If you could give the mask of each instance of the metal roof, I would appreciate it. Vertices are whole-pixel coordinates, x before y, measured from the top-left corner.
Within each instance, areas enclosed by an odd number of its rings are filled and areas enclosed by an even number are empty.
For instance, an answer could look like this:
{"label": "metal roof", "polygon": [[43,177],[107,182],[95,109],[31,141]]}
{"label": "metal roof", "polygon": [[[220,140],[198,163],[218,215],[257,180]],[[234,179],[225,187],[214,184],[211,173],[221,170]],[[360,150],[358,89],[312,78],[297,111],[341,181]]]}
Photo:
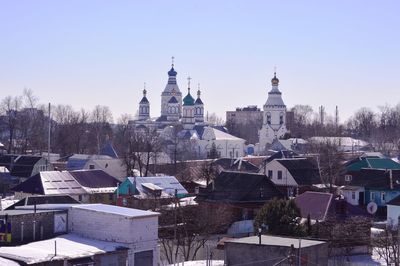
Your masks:
{"label": "metal roof", "polygon": [[133,218],[135,217],[139,217],[158,216],[159,214],[160,213],[150,211],[138,210],[140,209],[127,208],[118,206],[103,204],[87,204],[85,205],[78,205],[72,206],[72,209],[79,209],[92,211],[97,212],[107,213],[119,215]]}
{"label": "metal roof", "polygon": [[[274,246],[289,247],[293,244],[295,248],[298,247],[299,243],[299,239],[297,238],[282,237],[266,235],[262,235],[261,238],[261,245]],[[259,245],[259,237],[257,236],[250,236],[252,237],[247,237],[243,238],[228,240],[224,242],[230,243],[247,244],[252,244]],[[301,239],[301,247],[307,247],[324,244],[327,242],[305,239]]]}

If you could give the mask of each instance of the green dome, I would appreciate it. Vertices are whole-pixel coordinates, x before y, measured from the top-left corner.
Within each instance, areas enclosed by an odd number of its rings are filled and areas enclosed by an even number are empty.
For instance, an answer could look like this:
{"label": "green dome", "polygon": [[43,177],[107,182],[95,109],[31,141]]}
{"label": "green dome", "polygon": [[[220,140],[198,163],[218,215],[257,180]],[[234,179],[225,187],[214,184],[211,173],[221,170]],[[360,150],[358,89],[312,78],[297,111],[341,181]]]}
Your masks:
{"label": "green dome", "polygon": [[187,95],[184,97],[183,102],[183,106],[190,106],[194,105],[195,100],[194,99],[191,95],[190,92],[190,90]]}

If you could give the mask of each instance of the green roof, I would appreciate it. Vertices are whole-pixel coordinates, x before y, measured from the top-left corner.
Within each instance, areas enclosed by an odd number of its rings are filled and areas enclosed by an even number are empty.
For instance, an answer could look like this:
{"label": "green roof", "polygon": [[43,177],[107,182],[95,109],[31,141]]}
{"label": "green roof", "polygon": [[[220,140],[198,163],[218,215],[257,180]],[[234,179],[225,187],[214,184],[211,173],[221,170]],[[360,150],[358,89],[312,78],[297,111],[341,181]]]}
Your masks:
{"label": "green roof", "polygon": [[183,101],[183,105],[185,106],[189,106],[194,105],[194,101],[195,101],[193,97],[191,95],[189,91],[188,94],[184,97]]}
{"label": "green roof", "polygon": [[358,161],[346,166],[346,170],[349,171],[359,171],[363,168],[380,169],[400,169],[400,164],[390,159],[386,158],[363,158]]}

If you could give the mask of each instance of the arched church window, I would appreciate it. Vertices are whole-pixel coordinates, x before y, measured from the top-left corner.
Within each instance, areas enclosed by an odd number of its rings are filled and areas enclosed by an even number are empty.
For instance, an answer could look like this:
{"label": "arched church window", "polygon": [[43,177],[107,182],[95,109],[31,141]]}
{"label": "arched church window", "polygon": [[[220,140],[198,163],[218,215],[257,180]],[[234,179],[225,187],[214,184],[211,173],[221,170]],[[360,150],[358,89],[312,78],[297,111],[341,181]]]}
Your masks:
{"label": "arched church window", "polygon": [[280,113],[280,124],[283,124],[284,122],[284,117],[283,113]]}
{"label": "arched church window", "polygon": [[267,124],[271,124],[271,114],[269,113],[267,113],[267,118],[266,116]]}

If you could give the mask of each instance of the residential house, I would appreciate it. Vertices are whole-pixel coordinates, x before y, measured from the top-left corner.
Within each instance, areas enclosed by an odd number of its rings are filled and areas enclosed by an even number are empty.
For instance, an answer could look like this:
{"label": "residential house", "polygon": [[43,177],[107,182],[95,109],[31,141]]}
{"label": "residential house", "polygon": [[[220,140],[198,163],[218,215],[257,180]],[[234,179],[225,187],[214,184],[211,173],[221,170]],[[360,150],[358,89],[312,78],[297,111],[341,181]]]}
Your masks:
{"label": "residential house", "polygon": [[400,169],[400,164],[396,162],[389,158],[371,157],[367,157],[361,156],[363,157],[358,157],[346,163],[345,166],[346,174],[352,174],[352,173],[361,171],[363,169],[391,169],[396,170]]}
{"label": "residential house", "polygon": [[312,158],[286,158],[282,159],[275,159],[271,161],[265,165],[265,170],[261,169],[261,172],[265,171],[266,174],[275,185],[279,187],[283,191],[285,191],[287,196],[290,197],[310,189],[314,184],[321,184],[322,182],[320,174],[316,161]]}
{"label": "residential house", "polygon": [[[210,211],[212,211],[214,205],[225,206],[231,214],[231,220],[226,222],[229,224],[233,222],[250,220],[254,219],[257,212],[267,201],[273,198],[282,198],[283,194],[277,189],[275,185],[266,175],[254,173],[227,171],[223,171],[204,189],[200,189],[196,199],[199,204],[204,204],[210,206]],[[217,213],[213,215],[219,215]]]}
{"label": "residential house", "polygon": [[91,155],[79,154],[75,154],[71,156],[67,160],[66,170],[70,171],[79,170],[101,170],[114,177],[121,182],[124,180],[127,175],[127,169],[125,164],[122,159],[115,158],[108,155]]}
{"label": "residential house", "polygon": [[385,207],[388,202],[400,195],[400,170],[372,169],[361,169],[360,171],[351,173],[353,174],[348,176],[347,183],[341,190],[347,202],[353,205],[366,205],[370,202],[375,202],[380,207]]}
{"label": "residential house", "polygon": [[0,156],[0,166],[4,166],[8,169],[11,176],[16,177],[23,181],[32,176],[35,175],[41,171],[52,170],[52,166],[48,163],[46,158],[40,156],[24,155],[18,155],[6,154]]}
{"label": "residential house", "polygon": [[79,171],[47,171],[38,173],[12,189],[14,191],[17,198],[23,198],[30,195],[69,195],[80,202],[87,203],[114,203],[114,193],[118,186],[119,181],[115,178],[100,170],[81,170]]}
{"label": "residential house", "polygon": [[146,209],[155,208],[158,206],[169,205],[175,198],[182,198],[188,195],[188,191],[184,188],[174,176],[166,176],[144,177],[136,176],[138,177],[127,177],[126,180],[119,185],[117,191],[117,204],[120,206],[125,206],[133,208]]}

